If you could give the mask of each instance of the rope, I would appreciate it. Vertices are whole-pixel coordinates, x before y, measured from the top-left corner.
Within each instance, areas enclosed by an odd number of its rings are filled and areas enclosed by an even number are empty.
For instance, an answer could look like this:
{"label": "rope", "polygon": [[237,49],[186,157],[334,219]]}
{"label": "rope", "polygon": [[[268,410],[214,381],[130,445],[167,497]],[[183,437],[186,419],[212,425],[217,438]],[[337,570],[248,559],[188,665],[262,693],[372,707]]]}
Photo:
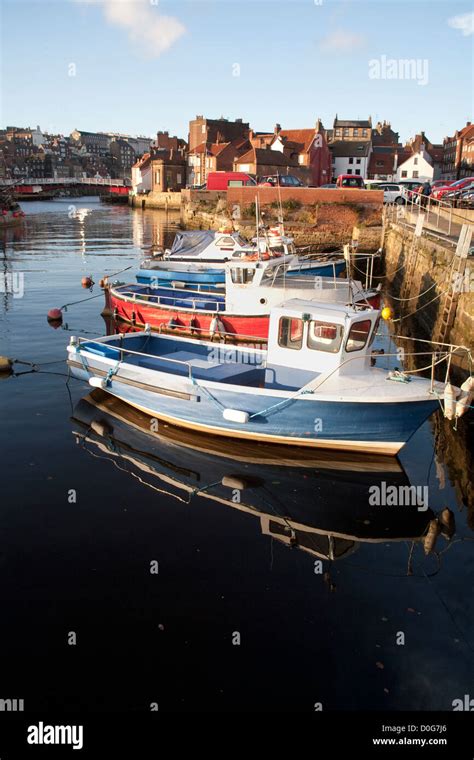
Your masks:
{"label": "rope", "polygon": [[101,293],[98,294],[78,301],[68,303],[60,307],[61,311],[63,309],[67,311],[67,307],[73,305],[79,304],[100,297],[104,295]]}

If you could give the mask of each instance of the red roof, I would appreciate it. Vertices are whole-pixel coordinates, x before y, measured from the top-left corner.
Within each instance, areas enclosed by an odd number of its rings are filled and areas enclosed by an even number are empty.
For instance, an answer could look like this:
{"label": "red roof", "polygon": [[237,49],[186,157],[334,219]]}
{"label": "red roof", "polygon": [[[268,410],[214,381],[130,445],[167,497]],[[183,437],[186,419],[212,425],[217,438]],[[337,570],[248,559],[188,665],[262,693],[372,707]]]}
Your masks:
{"label": "red roof", "polygon": [[298,166],[298,163],[292,160],[279,151],[268,149],[253,148],[238,158],[236,163],[254,163],[269,166]]}
{"label": "red roof", "polygon": [[284,143],[288,145],[288,141],[301,146],[300,150],[308,151],[311,146],[315,136],[315,129],[295,129],[293,130],[280,130],[277,136],[284,138]]}

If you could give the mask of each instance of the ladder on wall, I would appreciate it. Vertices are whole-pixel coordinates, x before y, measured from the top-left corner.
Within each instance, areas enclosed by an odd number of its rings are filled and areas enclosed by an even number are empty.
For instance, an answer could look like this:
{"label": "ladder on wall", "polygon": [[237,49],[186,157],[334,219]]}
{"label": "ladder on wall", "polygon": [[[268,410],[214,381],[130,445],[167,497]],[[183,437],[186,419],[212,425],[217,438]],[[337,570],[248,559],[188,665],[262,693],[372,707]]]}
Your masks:
{"label": "ladder on wall", "polygon": [[451,281],[447,284],[447,288],[440,315],[435,326],[432,339],[433,342],[446,342],[455,319],[458,299],[460,294],[464,291],[465,285],[465,276],[467,259],[472,238],[473,226],[468,224],[464,224],[461,229],[455,253],[455,259],[452,266]]}

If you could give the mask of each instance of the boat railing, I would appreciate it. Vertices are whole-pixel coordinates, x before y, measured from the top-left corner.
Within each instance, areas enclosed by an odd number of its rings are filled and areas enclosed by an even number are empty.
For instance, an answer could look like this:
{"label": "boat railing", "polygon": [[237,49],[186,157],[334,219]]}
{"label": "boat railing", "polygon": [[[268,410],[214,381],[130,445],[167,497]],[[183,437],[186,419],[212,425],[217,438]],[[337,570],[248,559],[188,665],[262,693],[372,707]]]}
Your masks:
{"label": "boat railing", "polygon": [[[135,302],[140,299],[148,303],[156,303],[157,305],[172,306],[175,308],[196,309],[198,304],[202,303],[204,306],[200,308],[206,311],[216,312],[225,311],[225,302],[217,300],[214,304],[209,302],[209,297],[217,294],[209,293],[208,298],[203,298],[201,293],[199,299],[193,295],[194,291],[190,291],[189,297],[187,293],[178,296],[168,295],[157,295],[138,293],[134,291],[127,291],[121,290],[120,295],[128,298]],[[176,305],[176,301],[190,300],[189,306]],[[170,300],[172,303],[168,303]]]}
{"label": "boat railing", "polygon": [[[409,357],[420,357],[425,356],[430,357],[430,361],[425,366],[412,369],[404,369],[400,371],[400,375],[407,376],[430,371],[431,375],[430,380],[430,393],[435,393],[435,367],[447,362],[447,369],[445,382],[448,382],[450,365],[453,355],[461,351],[466,352],[470,355],[470,350],[464,346],[457,346],[453,344],[441,344],[446,347],[444,351],[432,351],[404,352],[403,359],[400,355],[400,351],[380,354],[372,353],[371,358],[374,360],[378,359],[385,360],[393,357],[400,361]],[[305,393],[314,393],[336,373],[343,367],[353,362],[363,361],[367,358],[367,354],[364,355],[347,357],[329,372],[325,374],[316,376],[296,392],[296,394]],[[393,371],[389,367],[384,368],[389,372]]]}
{"label": "boat railing", "polygon": [[[74,342],[76,349],[80,351],[81,344],[86,343],[90,345],[94,345],[102,348],[105,347],[110,350],[117,352],[119,363],[123,361],[125,357],[132,356],[136,356],[143,357],[148,359],[152,358],[156,358],[163,361],[180,365],[187,368],[188,378],[191,382],[193,379],[193,366],[190,360],[182,360],[164,356],[154,356],[149,353],[142,352],[133,350],[123,346],[113,346],[106,342],[90,340],[89,338],[75,337]],[[216,364],[209,361],[208,367],[200,365],[199,370],[212,370]],[[258,366],[266,366],[263,360]],[[218,346],[213,344],[211,350],[213,350]],[[242,347],[244,351],[246,347]]]}

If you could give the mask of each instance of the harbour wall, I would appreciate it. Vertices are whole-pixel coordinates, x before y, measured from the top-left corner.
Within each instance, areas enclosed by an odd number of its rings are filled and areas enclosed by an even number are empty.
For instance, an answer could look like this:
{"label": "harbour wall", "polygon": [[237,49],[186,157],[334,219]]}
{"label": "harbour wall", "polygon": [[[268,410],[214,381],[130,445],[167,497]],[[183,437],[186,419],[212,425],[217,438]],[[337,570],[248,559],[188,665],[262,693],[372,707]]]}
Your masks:
{"label": "harbour wall", "polygon": [[[462,275],[457,273],[457,258],[453,247],[426,236],[416,237],[412,229],[390,222],[386,227],[384,236],[385,290],[393,297],[392,304],[396,318],[402,317],[404,322],[412,321],[414,327],[413,334],[420,338],[431,339],[437,332],[450,291],[454,291],[454,298],[451,309],[452,324],[444,338],[440,337],[441,341],[474,348],[474,269],[472,257],[467,258]],[[413,265],[412,274],[407,276],[411,269],[410,260]],[[404,300],[398,301],[402,293]]]}
{"label": "harbour wall", "polygon": [[[324,190],[308,188],[281,188],[281,204],[286,232],[293,237],[297,246],[310,248],[313,253],[339,249],[351,239],[353,226],[357,226],[360,232],[359,243],[360,251],[375,251],[381,246],[383,202],[383,193],[378,191],[344,190]],[[219,229],[232,226],[248,238],[255,236],[255,187],[231,188],[225,192],[182,190],[181,216],[183,227],[194,229]],[[258,197],[263,221],[269,225],[277,223],[280,210],[278,188],[258,188]]]}
{"label": "harbour wall", "polygon": [[130,194],[129,199],[129,203],[132,207],[144,209],[146,208],[159,209],[175,209],[179,210],[181,207],[181,192],[149,192],[151,193],[134,195]]}

